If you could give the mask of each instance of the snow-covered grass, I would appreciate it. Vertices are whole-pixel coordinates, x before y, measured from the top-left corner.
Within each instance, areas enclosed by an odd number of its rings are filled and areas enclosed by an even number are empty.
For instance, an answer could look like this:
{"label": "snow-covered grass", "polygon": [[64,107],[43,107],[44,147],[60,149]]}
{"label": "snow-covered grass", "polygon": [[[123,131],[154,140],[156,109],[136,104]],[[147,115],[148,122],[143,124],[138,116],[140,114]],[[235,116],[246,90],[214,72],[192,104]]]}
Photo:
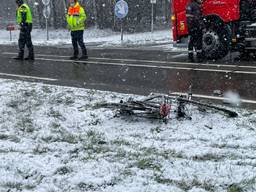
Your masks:
{"label": "snow-covered grass", "polygon": [[256,140],[256,118],[255,111],[239,110],[240,115],[237,119],[228,118],[220,114],[201,113],[197,109],[193,111],[192,120],[180,120],[172,119],[166,124],[156,120],[114,118],[114,112],[108,109],[98,109],[94,107],[97,103],[105,101],[117,102],[121,99],[128,99],[131,95],[121,94],[91,90],[63,87],[9,80],[0,80],[0,179],[0,191],[34,191],[43,192],[56,191],[134,192],[227,192],[256,191]]}
{"label": "snow-covered grass", "polygon": [[[124,34],[124,40],[122,46],[137,45],[153,44],[160,43],[170,43],[172,38],[170,30],[163,30],[161,31],[156,31],[151,34],[150,32],[140,33],[128,34]],[[114,32],[110,30],[101,30],[93,28],[85,29],[84,39],[87,44],[92,44],[103,46],[121,46],[121,36],[119,32]],[[46,32],[47,31],[43,30],[36,29],[32,31],[32,40],[35,45],[56,45],[71,44],[70,36],[70,32],[67,30],[50,30],[49,34],[51,39],[48,42],[46,39]],[[0,44],[16,44],[19,35],[19,31],[12,32],[13,38],[12,42],[9,39],[9,31],[0,30]]]}

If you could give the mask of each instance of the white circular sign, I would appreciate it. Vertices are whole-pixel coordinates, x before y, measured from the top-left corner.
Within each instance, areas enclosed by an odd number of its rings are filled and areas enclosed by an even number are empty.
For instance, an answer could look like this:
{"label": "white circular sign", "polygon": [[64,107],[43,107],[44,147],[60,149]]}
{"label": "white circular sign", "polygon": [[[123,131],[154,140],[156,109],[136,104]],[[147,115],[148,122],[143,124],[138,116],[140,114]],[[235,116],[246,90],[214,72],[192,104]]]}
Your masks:
{"label": "white circular sign", "polygon": [[121,19],[127,16],[129,9],[127,2],[123,0],[119,0],[116,4],[114,9],[116,17],[120,18]]}
{"label": "white circular sign", "polygon": [[50,6],[45,6],[43,10],[43,15],[47,20],[50,16],[51,11]]}
{"label": "white circular sign", "polygon": [[42,3],[45,5],[49,5],[50,1],[51,0],[42,0]]}

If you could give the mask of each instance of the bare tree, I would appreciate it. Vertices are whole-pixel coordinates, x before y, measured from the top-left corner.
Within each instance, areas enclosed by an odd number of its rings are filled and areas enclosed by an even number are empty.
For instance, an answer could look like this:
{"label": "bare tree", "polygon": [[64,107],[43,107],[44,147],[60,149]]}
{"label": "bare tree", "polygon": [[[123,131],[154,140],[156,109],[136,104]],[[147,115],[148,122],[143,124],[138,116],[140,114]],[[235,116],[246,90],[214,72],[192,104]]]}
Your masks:
{"label": "bare tree", "polygon": [[[115,30],[120,30],[120,20],[115,17],[114,12],[114,6],[118,0],[79,0],[80,4],[84,7],[88,17],[86,23],[86,27],[95,26],[101,29],[108,28]],[[139,31],[146,31],[150,30],[151,9],[150,0],[126,0],[129,6],[129,12],[128,16],[124,20],[125,30],[130,32]],[[64,2],[67,0],[51,0],[51,15],[49,21],[49,26],[55,28],[66,28],[66,23]],[[166,27],[169,25],[170,15],[170,0],[158,0],[155,9],[155,23],[157,28]],[[4,6],[0,11],[0,27],[6,26],[6,23],[12,22],[13,24],[15,21],[15,13],[17,7],[14,0],[9,1],[5,1]],[[44,6],[41,0],[25,0],[30,6],[32,10],[34,19],[34,26],[42,28],[46,27],[45,26],[45,19],[43,16],[43,10]]]}

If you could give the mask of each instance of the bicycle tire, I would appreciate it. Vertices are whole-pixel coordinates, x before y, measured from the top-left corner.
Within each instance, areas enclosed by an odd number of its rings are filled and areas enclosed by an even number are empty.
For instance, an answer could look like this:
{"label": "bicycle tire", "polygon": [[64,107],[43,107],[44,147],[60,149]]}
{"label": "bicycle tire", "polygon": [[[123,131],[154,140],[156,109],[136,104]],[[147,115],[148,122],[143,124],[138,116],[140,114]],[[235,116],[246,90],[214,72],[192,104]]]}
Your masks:
{"label": "bicycle tire", "polygon": [[231,110],[227,109],[223,107],[216,106],[211,104],[203,103],[199,101],[191,100],[180,97],[178,97],[177,100],[181,102],[190,103],[194,105],[195,105],[199,106],[204,107],[218,111],[220,111],[226,114],[230,117],[235,118],[233,117],[238,117],[238,113],[235,112]]}

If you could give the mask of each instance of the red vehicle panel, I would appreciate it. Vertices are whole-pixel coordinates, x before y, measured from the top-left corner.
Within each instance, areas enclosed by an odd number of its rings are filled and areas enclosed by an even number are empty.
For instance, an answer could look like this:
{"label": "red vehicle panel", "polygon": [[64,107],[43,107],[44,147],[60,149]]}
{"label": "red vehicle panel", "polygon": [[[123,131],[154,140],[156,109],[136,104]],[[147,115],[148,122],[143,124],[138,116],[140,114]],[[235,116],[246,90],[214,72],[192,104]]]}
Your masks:
{"label": "red vehicle panel", "polygon": [[[211,15],[216,15],[220,17],[224,22],[229,22],[237,20],[239,20],[240,16],[240,0],[204,0],[202,5],[203,9],[203,14],[204,16]],[[185,36],[188,34],[187,24],[186,19],[186,9],[187,3],[191,1],[189,0],[173,0],[172,5],[173,16],[172,17],[172,22],[173,40],[175,41],[179,41],[180,37]]]}
{"label": "red vehicle panel", "polygon": [[205,0],[203,4],[203,14],[206,15],[216,15],[220,17],[224,22],[230,22],[232,21],[239,20],[240,16],[240,0]]}
{"label": "red vehicle panel", "polygon": [[188,0],[173,0],[172,8],[173,12],[172,21],[173,39],[175,41],[177,41],[179,36],[187,35],[188,31],[186,21],[186,6],[188,2]]}

